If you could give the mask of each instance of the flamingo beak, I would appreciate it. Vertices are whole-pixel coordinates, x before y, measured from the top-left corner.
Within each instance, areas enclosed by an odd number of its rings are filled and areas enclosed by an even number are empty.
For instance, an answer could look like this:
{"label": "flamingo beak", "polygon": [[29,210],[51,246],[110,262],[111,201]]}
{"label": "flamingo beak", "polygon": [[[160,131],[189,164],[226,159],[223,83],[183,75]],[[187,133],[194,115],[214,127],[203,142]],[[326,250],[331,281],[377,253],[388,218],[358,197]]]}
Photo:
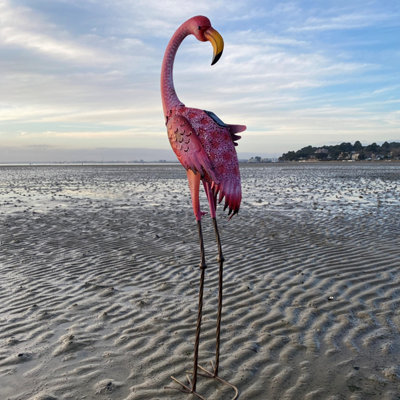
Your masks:
{"label": "flamingo beak", "polygon": [[222,54],[224,46],[224,42],[222,37],[216,30],[211,27],[204,32],[204,34],[205,38],[209,41],[210,41],[213,47],[213,59],[211,65],[214,65],[220,58]]}

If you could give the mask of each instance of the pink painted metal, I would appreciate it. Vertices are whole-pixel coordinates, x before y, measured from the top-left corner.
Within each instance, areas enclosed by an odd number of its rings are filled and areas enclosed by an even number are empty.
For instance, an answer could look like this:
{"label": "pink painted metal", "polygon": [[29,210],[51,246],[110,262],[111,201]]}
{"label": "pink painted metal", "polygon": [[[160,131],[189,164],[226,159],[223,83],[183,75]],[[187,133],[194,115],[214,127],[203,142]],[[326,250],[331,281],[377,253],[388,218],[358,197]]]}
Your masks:
{"label": "pink painted metal", "polygon": [[241,199],[241,185],[238,158],[235,150],[236,142],[241,137],[235,134],[246,130],[245,125],[235,125],[225,124],[213,112],[187,107],[177,98],[173,82],[173,65],[177,49],[186,36],[193,34],[199,41],[207,41],[207,30],[212,30],[211,23],[206,17],[198,16],[190,19],[179,27],[168,44],[163,60],[161,78],[161,89],[163,108],[170,144],[178,159],[187,171],[194,213],[199,222],[203,214],[200,210],[199,199],[199,186],[201,180],[205,189],[209,204],[211,217],[215,218],[216,204],[225,199],[224,209],[229,208],[229,215],[233,216],[239,211]]}

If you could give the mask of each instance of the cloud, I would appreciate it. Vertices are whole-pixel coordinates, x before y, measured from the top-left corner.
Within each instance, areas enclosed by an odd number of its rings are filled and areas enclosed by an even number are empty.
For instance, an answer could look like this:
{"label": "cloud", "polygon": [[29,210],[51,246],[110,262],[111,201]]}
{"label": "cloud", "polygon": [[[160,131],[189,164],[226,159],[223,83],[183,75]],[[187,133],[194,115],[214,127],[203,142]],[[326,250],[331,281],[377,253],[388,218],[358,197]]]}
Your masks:
{"label": "cloud", "polygon": [[220,62],[212,68],[207,63],[211,50],[209,44],[195,43],[191,46],[182,46],[182,58],[178,57],[175,74],[176,87],[182,102],[200,107],[199,101],[206,101],[205,106],[231,113],[240,103],[240,114],[251,116],[264,110],[280,108],[288,111],[306,95],[310,96],[309,91],[316,89],[320,90],[336,85],[344,85],[375,67],[364,62],[360,63],[352,60],[338,60],[326,53],[311,47],[308,43],[275,36],[270,41],[270,35],[265,32],[247,30],[245,33],[237,32],[226,35],[226,47]]}
{"label": "cloud", "polygon": [[400,14],[396,13],[377,12],[374,10],[369,11],[364,9],[362,10],[353,11],[353,10],[345,12],[339,9],[328,9],[327,13],[332,15],[320,16],[310,16],[301,24],[297,26],[288,28],[288,31],[315,31],[338,30],[344,30],[357,29],[379,25],[386,24],[391,21],[398,25],[397,19],[399,18]]}
{"label": "cloud", "polygon": [[168,147],[162,115],[159,88],[161,62],[168,40],[179,25],[194,14],[206,14],[226,40],[224,54],[217,65],[210,67],[212,51],[210,44],[198,42],[192,37],[186,38],[177,54],[174,71],[175,85],[180,99],[189,106],[210,109],[227,122],[248,124],[248,129],[239,145],[242,150],[259,149],[261,143],[284,151],[290,140],[315,140],[317,130],[325,138],[341,138],[347,135],[390,135],[400,127],[395,102],[399,97],[396,63],[400,53],[391,47],[387,50],[391,57],[378,56],[386,37],[375,35],[361,35],[348,36],[350,28],[364,29],[389,24],[397,26],[395,14],[372,2],[359,11],[356,4],[340,8],[334,2],[310,7],[295,1],[266,6],[256,1],[200,1],[113,0],[82,2],[75,0],[56,2],[49,1],[33,2],[22,0],[18,3],[7,0],[0,0],[0,68],[2,76],[2,91],[0,95],[0,136],[10,144],[33,144],[37,141],[47,145],[68,146],[72,142],[82,147],[128,145],[140,147]]}
{"label": "cloud", "polygon": [[42,53],[48,56],[70,60],[76,60],[86,63],[91,62],[95,59],[104,58],[100,51],[77,43],[66,33],[61,31],[55,26],[47,21],[31,9],[26,7],[18,7],[12,6],[7,0],[3,0],[0,4],[0,41],[4,46],[13,47],[19,47],[36,52]]}

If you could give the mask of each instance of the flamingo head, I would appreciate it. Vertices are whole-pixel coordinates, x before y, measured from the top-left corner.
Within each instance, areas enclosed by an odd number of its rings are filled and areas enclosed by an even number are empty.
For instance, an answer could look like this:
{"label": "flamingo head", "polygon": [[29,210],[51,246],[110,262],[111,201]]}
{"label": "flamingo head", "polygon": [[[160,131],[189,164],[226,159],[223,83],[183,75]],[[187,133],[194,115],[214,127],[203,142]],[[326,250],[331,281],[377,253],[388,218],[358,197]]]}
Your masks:
{"label": "flamingo head", "polygon": [[211,22],[207,17],[201,16],[197,16],[188,20],[187,22],[189,30],[199,41],[210,41],[213,47],[213,57],[211,65],[214,65],[218,61],[221,56],[223,51],[224,43],[222,36],[211,26]]}

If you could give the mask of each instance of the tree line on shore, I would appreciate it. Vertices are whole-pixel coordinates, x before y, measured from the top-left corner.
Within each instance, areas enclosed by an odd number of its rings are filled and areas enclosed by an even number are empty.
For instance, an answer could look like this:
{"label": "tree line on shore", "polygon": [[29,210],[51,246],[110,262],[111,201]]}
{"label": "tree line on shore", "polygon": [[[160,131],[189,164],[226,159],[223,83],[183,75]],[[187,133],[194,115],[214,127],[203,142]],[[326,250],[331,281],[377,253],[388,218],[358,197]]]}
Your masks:
{"label": "tree line on shore", "polygon": [[279,161],[331,161],[335,160],[342,161],[346,160],[350,161],[369,160],[400,160],[400,142],[390,142],[385,141],[381,146],[375,143],[369,145],[363,146],[360,141],[357,141],[353,144],[346,142],[336,145],[329,145],[318,147],[314,147],[310,145],[296,151],[290,151],[283,154],[279,159]]}

